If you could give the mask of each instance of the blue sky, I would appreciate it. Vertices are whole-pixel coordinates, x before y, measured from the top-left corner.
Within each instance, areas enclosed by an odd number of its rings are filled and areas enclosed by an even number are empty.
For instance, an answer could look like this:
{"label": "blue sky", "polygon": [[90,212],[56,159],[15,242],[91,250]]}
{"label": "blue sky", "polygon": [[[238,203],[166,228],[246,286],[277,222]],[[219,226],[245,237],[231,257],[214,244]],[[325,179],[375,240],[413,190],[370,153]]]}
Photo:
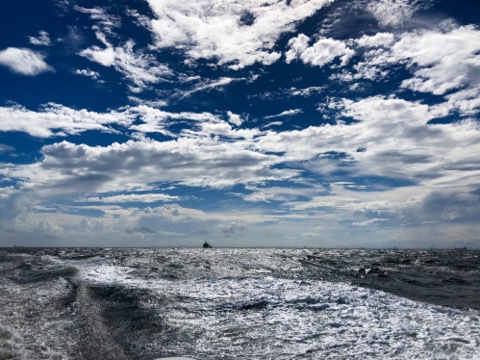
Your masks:
{"label": "blue sky", "polygon": [[261,1],[253,0],[198,0],[44,1],[6,0],[0,15],[0,245],[77,246],[198,246],[207,239],[215,246],[427,247],[480,247],[480,51],[479,6],[476,1],[416,0],[344,1],[322,0]]}

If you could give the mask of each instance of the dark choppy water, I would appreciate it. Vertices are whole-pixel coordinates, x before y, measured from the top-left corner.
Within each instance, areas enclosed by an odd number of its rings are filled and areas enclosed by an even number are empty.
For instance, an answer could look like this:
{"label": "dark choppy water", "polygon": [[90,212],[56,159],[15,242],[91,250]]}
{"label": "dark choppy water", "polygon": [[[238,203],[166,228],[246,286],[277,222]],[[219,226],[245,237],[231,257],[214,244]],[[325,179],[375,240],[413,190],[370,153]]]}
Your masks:
{"label": "dark choppy water", "polygon": [[259,249],[0,249],[0,359],[153,359],[170,356],[187,356],[202,359],[480,359],[480,251]]}

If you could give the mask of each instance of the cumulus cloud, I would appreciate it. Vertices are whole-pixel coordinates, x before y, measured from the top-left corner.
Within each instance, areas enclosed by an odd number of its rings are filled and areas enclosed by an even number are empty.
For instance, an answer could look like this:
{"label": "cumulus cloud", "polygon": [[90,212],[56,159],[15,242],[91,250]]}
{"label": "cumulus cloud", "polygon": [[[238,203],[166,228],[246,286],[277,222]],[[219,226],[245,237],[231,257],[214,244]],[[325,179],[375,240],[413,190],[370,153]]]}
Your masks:
{"label": "cumulus cloud", "polygon": [[46,72],[53,71],[53,68],[44,61],[45,56],[42,54],[29,49],[9,47],[0,52],[0,65],[7,67],[12,71],[20,75],[33,76]]}
{"label": "cumulus cloud", "polygon": [[234,69],[239,69],[258,62],[268,66],[279,59],[281,54],[272,50],[281,35],[294,29],[296,23],[312,15],[320,9],[331,3],[331,0],[279,1],[269,1],[261,3],[255,0],[242,1],[234,0],[229,0],[217,3],[206,0],[196,1],[195,3],[181,4],[173,0],[164,1],[148,0],[149,4],[157,18],[151,21],[151,27],[156,39],[156,47],[161,48],[175,47],[183,50],[188,56],[194,59],[216,59],[220,65],[227,64]]}
{"label": "cumulus cloud", "polygon": [[0,200],[4,200],[8,198],[12,195],[18,192],[19,191],[12,186],[9,186],[7,187],[0,188]]}
{"label": "cumulus cloud", "polygon": [[294,176],[297,172],[293,170],[273,168],[280,159],[274,155],[267,155],[248,149],[248,145],[241,142],[233,143],[220,142],[211,138],[181,138],[174,141],[159,142],[151,140],[131,141],[121,144],[115,143],[105,147],[95,147],[64,142],[43,147],[42,152],[44,159],[38,164],[7,170],[8,176],[27,177],[40,188],[51,189],[57,192],[94,191],[102,192],[123,191],[150,184],[165,182],[174,182],[185,185],[220,188],[237,184],[270,180],[280,180]]}
{"label": "cumulus cloud", "polygon": [[407,32],[395,37],[389,33],[378,33],[373,36],[364,36],[356,40],[358,46],[369,49],[362,54],[363,60],[353,66],[354,72],[346,71],[332,75],[330,80],[340,80],[350,82],[357,80],[383,81],[400,66],[410,72],[412,76],[402,81],[401,88],[443,96],[447,102],[443,106],[448,111],[458,111],[467,116],[473,115],[480,107],[480,79],[479,75],[480,61],[480,31],[471,25],[459,27],[451,26],[444,30],[439,29]]}
{"label": "cumulus cloud", "polygon": [[455,91],[447,96],[449,107],[460,110],[467,114],[471,114],[473,110],[480,107],[478,99],[480,95],[480,31],[472,26],[465,26],[446,32],[429,31],[418,34],[407,34],[392,47],[393,57],[406,59],[413,70],[413,77],[403,81],[402,87],[411,89],[415,91],[432,93],[436,95],[444,95],[450,92]]}
{"label": "cumulus cloud", "polygon": [[91,69],[77,69],[73,72],[77,75],[79,75],[92,78],[96,80],[100,77],[100,74],[98,72],[90,70]]}
{"label": "cumulus cloud", "polygon": [[346,65],[355,52],[347,46],[344,42],[330,38],[321,38],[315,42],[312,46],[307,46],[311,39],[303,34],[301,34],[296,37],[289,40],[289,45],[290,49],[285,53],[287,64],[296,59],[300,59],[303,63],[316,66],[323,66],[334,61],[337,58],[339,58],[342,66]]}
{"label": "cumulus cloud", "polygon": [[360,39],[355,40],[359,46],[366,47],[376,47],[387,46],[391,45],[394,41],[394,35],[391,33],[382,33],[380,32],[372,36],[363,35]]}
{"label": "cumulus cloud", "polygon": [[[395,98],[386,98],[379,96],[356,101],[344,100],[331,106],[340,110],[340,115],[358,120],[350,125],[343,124],[329,125],[279,133],[269,132],[259,138],[255,145],[261,151],[276,152],[283,153],[283,161],[296,161],[309,170],[329,177],[338,172],[347,173],[351,177],[373,176],[400,179],[407,184],[417,185],[424,184],[430,188],[449,186],[456,182],[465,186],[473,186],[473,172],[468,175],[461,172],[455,174],[445,168],[458,167],[476,172],[474,155],[478,150],[479,131],[470,131],[470,125],[466,123],[430,125],[429,121],[437,116],[436,110],[426,105]],[[459,180],[464,176],[464,181]]]}
{"label": "cumulus cloud", "polygon": [[29,37],[29,41],[32,45],[43,46],[49,46],[51,45],[51,41],[48,32],[41,30],[43,31],[39,31],[39,33],[37,37],[31,36]]}
{"label": "cumulus cloud", "polygon": [[234,113],[230,111],[227,112],[228,117],[228,121],[233,124],[237,126],[241,126],[243,122],[243,120],[240,115]]}

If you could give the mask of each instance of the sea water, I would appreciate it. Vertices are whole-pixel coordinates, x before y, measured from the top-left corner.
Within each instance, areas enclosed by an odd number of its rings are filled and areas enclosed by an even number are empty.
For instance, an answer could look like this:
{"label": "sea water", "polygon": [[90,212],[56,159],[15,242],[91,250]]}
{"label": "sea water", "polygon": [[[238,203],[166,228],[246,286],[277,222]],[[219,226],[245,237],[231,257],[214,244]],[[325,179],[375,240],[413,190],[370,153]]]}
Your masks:
{"label": "sea water", "polygon": [[2,249],[0,259],[0,359],[157,359],[163,357],[187,357],[200,359],[480,359],[480,252],[452,250],[362,250],[306,249],[36,249]]}

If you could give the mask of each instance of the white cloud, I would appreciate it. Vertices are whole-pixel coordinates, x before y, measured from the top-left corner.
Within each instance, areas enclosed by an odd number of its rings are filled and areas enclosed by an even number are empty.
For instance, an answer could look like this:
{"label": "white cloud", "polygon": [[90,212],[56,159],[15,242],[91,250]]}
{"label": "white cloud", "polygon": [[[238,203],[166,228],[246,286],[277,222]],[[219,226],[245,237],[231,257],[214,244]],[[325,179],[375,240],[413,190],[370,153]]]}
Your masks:
{"label": "white cloud", "polygon": [[149,3],[157,18],[150,23],[156,39],[156,47],[161,48],[174,47],[178,49],[183,49],[187,55],[194,59],[216,59],[220,65],[227,64],[235,70],[259,62],[265,65],[269,65],[278,60],[281,54],[272,50],[276,42],[282,34],[293,30],[296,23],[312,15],[318,10],[331,3],[331,0],[312,0],[276,1],[271,0],[260,2],[256,0],[241,1],[237,0],[229,0],[213,3],[209,0],[202,0],[186,4],[173,0],[162,1],[154,0],[148,0]]}
{"label": "white cloud", "polygon": [[213,89],[222,88],[234,82],[243,81],[248,81],[248,78],[242,78],[220,77],[222,78],[211,80],[201,81],[193,87],[193,89],[186,91],[177,91],[181,98],[187,97],[195,93],[203,91],[207,91]]}
{"label": "white cloud", "polygon": [[100,74],[98,72],[88,69],[76,69],[74,73],[77,75],[85,76],[86,77],[90,77],[96,80],[100,77]]}
{"label": "white cloud", "polygon": [[30,36],[29,38],[29,42],[33,45],[44,46],[49,46],[51,45],[51,41],[48,32],[44,31],[39,31],[39,33],[37,37]]}
{"label": "white cloud", "polygon": [[373,224],[375,224],[387,221],[389,219],[381,218],[374,218],[366,220],[359,222],[353,222],[352,225],[357,226],[370,226]]}
{"label": "white cloud", "polygon": [[227,112],[228,117],[228,121],[233,124],[237,126],[241,126],[243,122],[243,120],[240,115],[234,113],[230,111]]}
{"label": "white cloud", "polygon": [[[283,153],[283,161],[296,161],[310,171],[328,177],[340,171],[353,178],[371,176],[400,179],[415,184],[422,184],[429,189],[445,186],[447,188],[455,183],[472,188],[475,184],[472,177],[475,173],[462,169],[477,169],[478,159],[475,154],[480,151],[480,132],[476,130],[472,131],[472,122],[450,124],[428,125],[429,121],[437,116],[437,109],[422,104],[395,98],[386,98],[379,96],[356,101],[344,100],[331,106],[336,109],[340,109],[339,117],[353,118],[360,122],[347,125],[340,122],[336,125],[326,125],[318,127],[309,127],[303,130],[276,132],[270,131],[256,140],[255,147],[261,151]],[[345,155],[339,158],[329,155],[332,152]],[[452,172],[452,168],[459,169]]]}
{"label": "white cloud", "polygon": [[65,142],[44,146],[42,150],[43,160],[34,165],[2,170],[7,176],[27,178],[41,190],[68,193],[80,191],[98,192],[126,191],[150,184],[166,182],[175,182],[183,185],[205,187],[223,188],[237,184],[289,178],[298,174],[296,170],[272,168],[281,160],[278,156],[264,154],[249,149],[250,145],[249,141],[222,142],[210,137],[182,138],[173,141],[159,142],[151,140],[131,141],[121,144],[115,143],[106,147],[81,145]]}
{"label": "white cloud", "polygon": [[85,198],[79,200],[82,202],[90,202],[113,203],[129,203],[136,202],[145,203],[160,202],[158,201],[167,202],[178,201],[179,197],[165,194],[157,193],[149,193],[147,194],[125,194],[105,196],[98,196]]}
{"label": "white cloud", "polygon": [[83,109],[77,110],[53,103],[50,103],[40,111],[32,111],[20,106],[10,107],[0,107],[0,131],[21,131],[30,134],[31,136],[44,138],[54,136],[64,136],[67,134],[75,135],[88,130],[94,130],[108,132],[113,132],[107,125],[112,124],[128,125],[131,120],[131,115],[114,111],[106,113],[97,113]]}
{"label": "white cloud", "polygon": [[397,26],[401,24],[405,23],[406,20],[410,19],[413,14],[417,9],[416,0],[375,0],[368,4],[367,8],[378,21],[380,25],[385,26]]}
{"label": "white cloud", "polygon": [[280,121],[273,121],[275,122],[271,122],[263,126],[263,128],[268,128],[274,126],[280,126],[284,123]]}
{"label": "white cloud", "polygon": [[297,96],[308,97],[314,95],[312,94],[317,94],[323,92],[326,88],[322,86],[313,86],[306,88],[302,89],[298,89],[294,87],[293,87],[289,89],[288,94],[292,96]]}
{"label": "white cloud", "polygon": [[401,85],[417,91],[428,92],[438,95],[443,95],[448,91],[471,85],[478,86],[480,82],[480,77],[475,75],[480,68],[480,31],[471,26],[466,26],[444,33],[436,31],[429,31],[421,33],[412,33],[404,35],[392,48],[393,56],[409,60],[410,65],[415,65],[414,78],[407,80]]}
{"label": "white cloud", "polygon": [[113,47],[105,38],[101,33],[96,34],[103,42],[106,47],[102,48],[97,46],[93,46],[80,52],[80,55],[100,64],[108,67],[112,66],[134,84],[130,89],[134,92],[140,92],[151,84],[158,83],[165,80],[170,77],[173,73],[167,66],[159,63],[153,55],[134,50],[135,43],[131,40],[127,41],[122,47]]}
{"label": "white cloud", "polygon": [[309,45],[310,39],[309,37],[303,34],[299,34],[299,35],[289,40],[288,44],[290,48],[286,53],[286,62],[289,63],[294,60],[298,58],[300,54],[301,54],[307,49]]}
{"label": "white cloud", "polygon": [[310,39],[305,34],[301,34],[296,37],[289,40],[290,49],[286,53],[286,60],[288,64],[295,59],[301,59],[303,63],[318,66],[323,66],[334,61],[336,58],[340,58],[342,66],[346,65],[355,52],[351,49],[342,41],[329,38],[321,38],[315,42],[312,46],[308,46]]}
{"label": "white cloud", "polygon": [[359,46],[373,48],[362,54],[365,59],[354,65],[355,72],[346,71],[332,75],[331,79],[349,82],[365,79],[375,81],[387,79],[390,73],[400,66],[404,67],[412,73],[412,77],[403,80],[400,87],[415,91],[443,95],[446,100],[444,108],[451,111],[460,111],[463,115],[472,116],[480,107],[480,71],[480,31],[473,26],[465,26],[457,27],[449,25],[446,30],[427,30],[412,32],[407,32],[397,36],[396,41],[391,42],[394,38],[392,34],[384,33],[379,33],[373,36],[365,36],[355,41]]}
{"label": "white cloud", "polygon": [[91,20],[95,21],[96,25],[91,28],[94,30],[100,30],[109,34],[113,34],[113,29],[121,26],[121,18],[107,13],[106,9],[100,8],[102,7],[87,8],[76,5],[73,6],[74,10],[86,14],[88,14]]}
{"label": "white cloud", "polygon": [[169,125],[175,124],[175,120],[182,120],[202,123],[204,122],[208,123],[209,122],[218,123],[223,121],[218,116],[205,112],[201,113],[185,112],[175,113],[169,112],[143,105],[139,105],[128,110],[132,115],[138,115],[140,120],[144,123],[141,124],[133,125],[129,129],[140,132],[149,133],[158,132],[168,136],[176,137],[178,134],[170,132]]}
{"label": "white cloud", "polygon": [[286,110],[278,114],[271,115],[263,117],[265,118],[263,119],[269,119],[281,117],[293,116],[304,112],[303,111],[302,109],[289,109],[291,110]]}
{"label": "white cloud", "polygon": [[84,50],[80,52],[80,55],[85,57],[92,61],[93,61],[99,64],[107,67],[111,66],[115,63],[116,57],[115,51],[113,47],[101,48],[97,46],[92,46],[92,47]]}
{"label": "white cloud", "polygon": [[36,230],[40,233],[53,234],[59,234],[63,232],[63,228],[49,220],[50,219],[43,219],[38,222]]}
{"label": "white cloud", "polygon": [[19,192],[19,191],[12,186],[7,186],[9,187],[0,187],[0,200],[4,200],[8,198],[12,195]]}
{"label": "white cloud", "polygon": [[[20,106],[0,107],[0,131],[19,131],[27,133],[32,136],[43,138],[57,136],[74,135],[91,130],[106,132],[117,132],[111,126],[115,125],[127,130],[139,133],[160,133],[174,138],[181,137],[208,137],[219,135],[235,138],[251,139],[261,133],[256,129],[232,129],[231,125],[219,116],[206,112],[199,113],[189,112],[170,112],[144,105],[122,108],[103,113],[99,113],[83,109],[78,110],[53,103],[45,105],[38,111],[32,111]],[[231,112],[227,112],[228,121],[237,126],[241,125],[243,121],[240,116]],[[181,123],[189,125],[173,131],[169,129]]]}
{"label": "white cloud", "polygon": [[394,41],[394,35],[390,33],[377,33],[376,35],[370,36],[365,35],[358,39],[356,41],[359,46],[366,47],[376,47],[387,46],[391,45]]}
{"label": "white cloud", "polygon": [[44,61],[45,56],[38,52],[33,51],[29,49],[10,47],[0,51],[0,65],[6,66],[12,71],[21,75],[34,76],[44,72],[53,71],[53,68]]}

